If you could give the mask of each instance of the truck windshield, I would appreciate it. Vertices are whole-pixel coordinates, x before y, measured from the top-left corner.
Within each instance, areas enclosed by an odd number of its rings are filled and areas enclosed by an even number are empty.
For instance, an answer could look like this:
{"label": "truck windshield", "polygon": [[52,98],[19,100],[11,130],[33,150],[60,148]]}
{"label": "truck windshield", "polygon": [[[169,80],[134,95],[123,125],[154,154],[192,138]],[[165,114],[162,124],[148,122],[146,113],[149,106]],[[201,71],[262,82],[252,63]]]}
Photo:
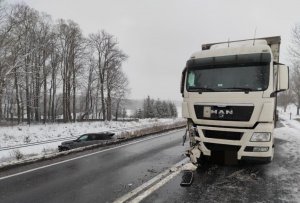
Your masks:
{"label": "truck windshield", "polygon": [[187,82],[187,90],[190,91],[212,92],[213,91],[263,91],[268,88],[269,78],[269,72],[270,66],[266,64],[261,65],[240,65],[221,67],[223,66],[211,67],[195,67],[189,70],[188,69]]}

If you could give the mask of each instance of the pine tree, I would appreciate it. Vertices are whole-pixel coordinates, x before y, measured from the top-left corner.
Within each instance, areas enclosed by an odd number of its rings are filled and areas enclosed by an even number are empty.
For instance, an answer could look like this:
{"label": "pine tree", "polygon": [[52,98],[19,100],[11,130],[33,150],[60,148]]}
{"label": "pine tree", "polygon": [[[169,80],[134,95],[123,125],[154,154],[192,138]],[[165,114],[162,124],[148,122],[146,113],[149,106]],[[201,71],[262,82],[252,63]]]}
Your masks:
{"label": "pine tree", "polygon": [[173,102],[169,101],[160,100],[159,98],[156,100],[151,99],[150,96],[147,96],[143,103],[143,110],[140,111],[140,113],[138,109],[135,114],[137,118],[141,115],[139,114],[142,113],[142,117],[145,118],[155,118],[153,117],[160,118],[168,118],[177,117],[177,110],[176,106]]}
{"label": "pine tree", "polygon": [[169,112],[170,112],[169,117],[174,117],[174,112],[175,114],[173,107],[173,103],[172,102],[168,102],[168,106]]}
{"label": "pine tree", "polygon": [[135,118],[139,118],[139,119],[143,118],[143,113],[141,109],[140,108],[136,110],[135,114]]}
{"label": "pine tree", "polygon": [[172,109],[172,117],[178,117],[178,114],[176,106],[174,103],[171,103]]}
{"label": "pine tree", "polygon": [[166,118],[171,117],[171,114],[168,103],[165,101],[163,101],[162,104],[162,118]]}
{"label": "pine tree", "polygon": [[124,121],[124,117],[125,119],[127,117],[127,113],[125,108],[123,108],[122,111],[122,117]]}
{"label": "pine tree", "polygon": [[143,107],[144,117],[145,118],[151,118],[155,117],[154,110],[154,100],[151,99],[149,95],[144,101]]}
{"label": "pine tree", "polygon": [[155,113],[155,117],[159,118],[163,118],[163,114],[162,103],[159,99],[157,99],[154,104]]}

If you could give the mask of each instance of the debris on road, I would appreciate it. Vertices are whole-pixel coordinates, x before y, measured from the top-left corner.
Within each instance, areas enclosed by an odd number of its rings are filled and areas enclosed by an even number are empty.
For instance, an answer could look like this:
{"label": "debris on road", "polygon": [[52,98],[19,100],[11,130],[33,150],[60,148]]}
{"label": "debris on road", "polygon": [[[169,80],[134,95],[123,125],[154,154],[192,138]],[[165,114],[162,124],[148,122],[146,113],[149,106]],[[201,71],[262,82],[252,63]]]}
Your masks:
{"label": "debris on road", "polygon": [[187,170],[185,170],[183,171],[182,180],[180,184],[182,186],[190,186],[192,184],[193,180],[193,171]]}

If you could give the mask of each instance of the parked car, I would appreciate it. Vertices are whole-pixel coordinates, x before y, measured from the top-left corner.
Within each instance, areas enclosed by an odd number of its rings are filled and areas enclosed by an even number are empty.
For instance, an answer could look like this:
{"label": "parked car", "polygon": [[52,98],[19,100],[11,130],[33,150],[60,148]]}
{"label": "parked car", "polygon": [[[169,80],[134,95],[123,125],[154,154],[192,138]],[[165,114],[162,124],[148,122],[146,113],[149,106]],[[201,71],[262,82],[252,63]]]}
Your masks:
{"label": "parked car", "polygon": [[92,145],[101,143],[105,140],[109,140],[113,138],[114,133],[109,132],[105,132],[103,133],[92,133],[84,134],[79,137],[75,140],[62,142],[61,145],[58,146],[58,150],[60,151],[64,151],[76,148]]}

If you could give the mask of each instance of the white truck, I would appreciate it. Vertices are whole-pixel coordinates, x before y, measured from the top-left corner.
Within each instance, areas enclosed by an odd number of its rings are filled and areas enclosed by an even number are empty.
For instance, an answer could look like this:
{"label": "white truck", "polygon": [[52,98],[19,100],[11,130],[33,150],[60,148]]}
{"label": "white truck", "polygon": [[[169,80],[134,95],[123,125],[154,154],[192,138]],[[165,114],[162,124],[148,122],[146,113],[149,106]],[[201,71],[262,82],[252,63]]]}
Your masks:
{"label": "white truck", "polygon": [[209,158],[217,160],[235,160],[252,160],[256,162],[269,162],[273,159],[274,149],[274,139],[273,132],[276,122],[276,107],[277,93],[288,89],[289,83],[289,72],[287,66],[279,63],[279,56],[281,37],[271,37],[261,38],[206,44],[202,44],[202,50],[194,53],[187,62],[182,74],[181,85],[181,92],[183,97],[182,110],[183,117],[187,119],[187,132],[190,142],[190,147],[186,155],[190,157],[192,163],[197,165],[203,160]]}

